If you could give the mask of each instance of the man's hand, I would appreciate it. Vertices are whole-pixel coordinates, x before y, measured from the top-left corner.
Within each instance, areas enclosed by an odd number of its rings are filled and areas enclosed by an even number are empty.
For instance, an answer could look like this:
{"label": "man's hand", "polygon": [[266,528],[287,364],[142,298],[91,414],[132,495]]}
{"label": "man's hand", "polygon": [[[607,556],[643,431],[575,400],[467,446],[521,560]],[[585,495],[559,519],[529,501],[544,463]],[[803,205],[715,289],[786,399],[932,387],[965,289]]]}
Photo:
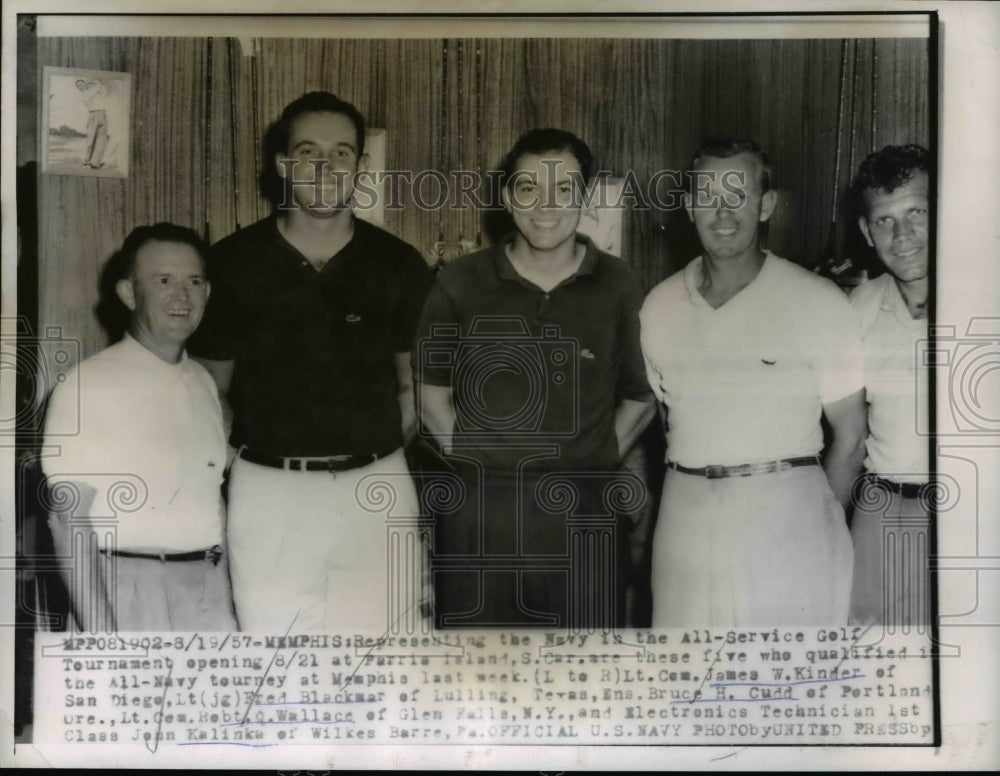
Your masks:
{"label": "man's hand", "polygon": [[401,414],[401,429],[405,446],[414,438],[417,428],[417,416],[415,405],[413,376],[409,352],[394,353],[394,359],[399,393],[398,398]]}
{"label": "man's hand", "polygon": [[642,432],[653,418],[656,411],[653,401],[641,402],[625,399],[618,405],[615,415],[615,429],[619,450],[619,459],[623,459],[636,442]]}
{"label": "man's hand", "polygon": [[456,420],[451,387],[434,385],[423,383],[417,383],[417,410],[424,426],[436,439],[443,453],[448,454],[452,449],[454,428]]}

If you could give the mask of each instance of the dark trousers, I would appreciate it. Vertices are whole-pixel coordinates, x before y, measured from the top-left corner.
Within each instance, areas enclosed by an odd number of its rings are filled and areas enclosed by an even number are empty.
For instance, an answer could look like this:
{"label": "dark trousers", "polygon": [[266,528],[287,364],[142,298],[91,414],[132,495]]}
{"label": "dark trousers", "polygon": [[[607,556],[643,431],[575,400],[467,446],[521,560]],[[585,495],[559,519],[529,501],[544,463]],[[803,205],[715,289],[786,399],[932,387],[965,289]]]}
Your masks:
{"label": "dark trousers", "polygon": [[463,464],[457,469],[466,491],[454,510],[434,515],[431,565],[435,595],[435,623],[438,628],[495,627],[606,628],[623,625],[625,581],[629,554],[628,518],[616,513],[607,495],[621,475],[610,471],[505,473],[487,472],[471,464]]}

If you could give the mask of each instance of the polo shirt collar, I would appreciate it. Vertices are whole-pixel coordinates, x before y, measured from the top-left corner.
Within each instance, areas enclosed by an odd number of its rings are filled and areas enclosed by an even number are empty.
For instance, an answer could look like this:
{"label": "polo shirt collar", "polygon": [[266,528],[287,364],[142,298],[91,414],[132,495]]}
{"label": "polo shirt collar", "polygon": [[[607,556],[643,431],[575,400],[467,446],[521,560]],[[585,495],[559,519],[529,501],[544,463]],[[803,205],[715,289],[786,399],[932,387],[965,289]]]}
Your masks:
{"label": "polo shirt collar", "polygon": [[[278,213],[272,213],[269,217],[268,237],[271,245],[301,268],[305,259],[301,253],[282,233],[278,225]],[[317,272],[310,266],[305,267],[307,277],[321,276],[332,270],[344,258],[350,255],[356,248],[359,238],[359,232],[365,229],[362,219],[354,218],[352,235],[348,241],[337,253],[330,257],[323,269]]]}
{"label": "polo shirt collar", "polygon": [[699,299],[704,300],[701,296],[698,290],[702,271],[703,259],[701,255],[690,261],[683,271],[683,279],[685,288],[690,302],[697,303]]}
{"label": "polo shirt collar", "polygon": [[[494,246],[494,264],[499,278],[524,283],[530,283],[515,270],[507,254],[507,247],[514,241],[515,233],[509,233]],[[585,247],[585,255],[578,269],[570,276],[560,282],[559,287],[571,282],[579,277],[593,275],[597,272],[600,261],[598,250],[590,238],[577,232],[576,237],[577,244],[582,243]]]}
{"label": "polo shirt collar", "polygon": [[893,275],[888,270],[885,274],[886,279],[881,298],[880,308],[884,311],[892,313],[901,324],[908,326],[913,325],[915,319],[911,316]]}
{"label": "polo shirt collar", "polygon": [[[700,255],[689,263],[682,271],[684,284],[690,301],[694,304],[709,306],[707,302],[701,294],[699,289],[702,277],[704,258]],[[771,251],[764,249],[765,259],[756,277],[738,293],[743,293],[752,286],[760,281],[766,274],[770,274],[775,263]]]}
{"label": "polo shirt collar", "polygon": [[189,359],[186,349],[182,349],[180,359],[176,364],[172,364],[162,359],[133,338],[130,333],[126,332],[120,344],[121,348],[124,349],[129,358],[148,364],[150,368],[164,368],[172,370],[182,370],[188,367]]}
{"label": "polo shirt collar", "polygon": [[278,213],[272,213],[268,218],[268,229],[266,234],[271,246],[289,254],[294,255],[299,253],[284,236],[281,232],[278,223]]}

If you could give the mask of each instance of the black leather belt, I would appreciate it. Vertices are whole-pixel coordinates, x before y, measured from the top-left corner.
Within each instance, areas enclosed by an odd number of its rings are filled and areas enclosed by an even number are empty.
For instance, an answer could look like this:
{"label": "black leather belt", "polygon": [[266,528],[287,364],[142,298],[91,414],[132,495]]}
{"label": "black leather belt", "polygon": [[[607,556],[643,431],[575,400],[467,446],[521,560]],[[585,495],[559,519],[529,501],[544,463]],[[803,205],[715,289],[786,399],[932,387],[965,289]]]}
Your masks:
{"label": "black leather belt", "polygon": [[713,479],[733,477],[743,477],[776,472],[797,467],[819,465],[819,460],[816,455],[764,462],[743,464],[728,466],[715,465],[698,468],[686,467],[672,461],[667,463],[668,467],[682,473]]}
{"label": "black leather belt", "polygon": [[216,566],[224,553],[218,544],[208,549],[181,553],[142,553],[119,550],[112,550],[100,549],[102,554],[128,558],[155,560],[162,562],[178,562],[210,560]]}
{"label": "black leather belt", "polygon": [[931,483],[899,483],[879,477],[873,474],[867,474],[866,479],[899,495],[905,498],[913,499],[917,499],[921,497],[925,488],[928,488]]}
{"label": "black leather belt", "polygon": [[265,454],[243,447],[239,453],[240,457],[250,462],[265,466],[293,471],[317,471],[336,472],[345,471],[366,466],[391,454],[395,450],[386,452],[356,455],[343,455],[323,457],[284,457]]}

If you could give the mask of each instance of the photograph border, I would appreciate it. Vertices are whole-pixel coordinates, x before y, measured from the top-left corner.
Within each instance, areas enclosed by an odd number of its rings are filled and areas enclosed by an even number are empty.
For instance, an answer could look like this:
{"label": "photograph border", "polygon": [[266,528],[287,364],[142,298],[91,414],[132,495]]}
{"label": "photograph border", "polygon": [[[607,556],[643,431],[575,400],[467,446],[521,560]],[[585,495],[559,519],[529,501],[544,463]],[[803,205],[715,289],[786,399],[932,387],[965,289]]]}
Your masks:
{"label": "photograph border", "polygon": [[[936,67],[937,55],[937,48],[940,43],[932,32],[931,57],[931,68],[930,72],[931,86],[931,108],[932,112],[931,117],[931,142],[936,145],[938,140],[937,125],[940,108],[937,104],[937,90],[934,85],[945,77]],[[937,693],[939,689],[939,679],[937,675],[939,673],[937,668],[935,668],[935,692]],[[935,713],[940,717],[941,709],[938,697],[935,700]],[[937,440],[928,440],[937,453]],[[623,11],[620,13],[616,12],[614,16],[625,16],[629,15],[627,11]],[[949,399],[950,398],[947,394],[939,393],[939,398]],[[703,14],[699,13],[693,15],[704,16],[709,16],[713,14],[709,13]],[[98,175],[102,174],[99,170],[88,174]],[[40,131],[44,131],[44,127],[47,122],[43,121]],[[365,16],[379,16],[375,12]],[[554,14],[548,13],[544,13],[540,15],[551,16]],[[41,154],[40,159],[46,159],[45,154]],[[939,223],[942,217],[939,213],[938,217]],[[827,760],[828,765],[834,761]],[[662,763],[658,763],[658,767],[662,767]],[[7,247],[6,238],[5,239],[5,248]],[[937,604],[937,597],[935,597],[935,604]],[[8,150],[5,145],[5,154]],[[899,13],[905,13],[905,11],[899,11]],[[103,72],[101,71],[90,71],[93,72]],[[744,759],[743,764],[747,763]],[[934,384],[932,381],[932,390]],[[815,13],[823,13],[818,11]],[[938,385],[942,385],[939,381]],[[8,252],[5,249],[5,254]],[[4,285],[7,285],[6,280]],[[940,731],[940,724],[938,728]],[[891,749],[890,754],[891,757]]]}

